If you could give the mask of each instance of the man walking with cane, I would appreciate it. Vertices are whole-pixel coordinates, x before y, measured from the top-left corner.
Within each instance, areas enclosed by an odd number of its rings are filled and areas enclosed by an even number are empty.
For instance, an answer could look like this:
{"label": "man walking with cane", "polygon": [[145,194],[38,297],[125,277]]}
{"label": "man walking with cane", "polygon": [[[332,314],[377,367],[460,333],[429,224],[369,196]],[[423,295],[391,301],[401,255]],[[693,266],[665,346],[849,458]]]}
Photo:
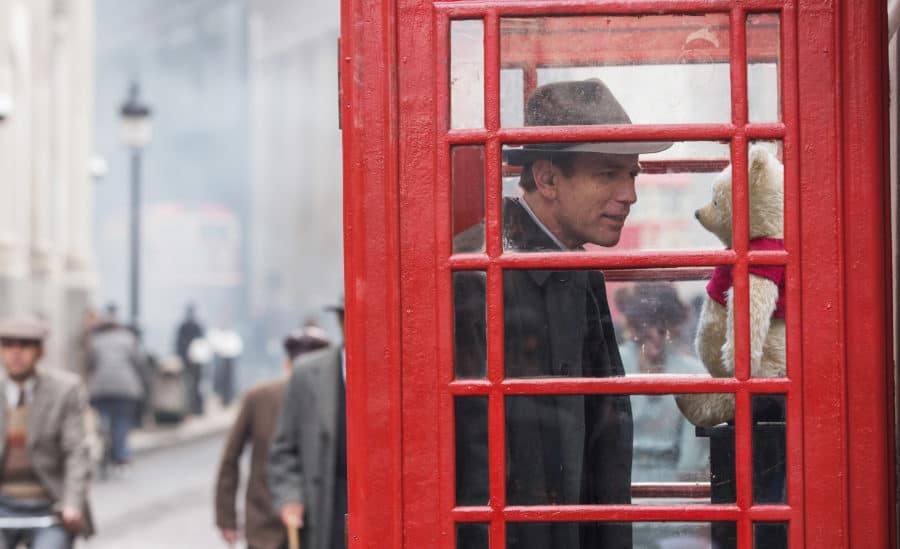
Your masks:
{"label": "man walking with cane", "polygon": [[[269,487],[274,499],[274,508],[293,538],[289,543],[302,542],[304,549],[345,549],[345,517],[347,510],[347,475],[344,349],[342,344],[299,357],[295,362],[284,400],[284,404],[270,451],[268,470]],[[342,304],[332,308],[337,312],[342,328],[344,310]]]}

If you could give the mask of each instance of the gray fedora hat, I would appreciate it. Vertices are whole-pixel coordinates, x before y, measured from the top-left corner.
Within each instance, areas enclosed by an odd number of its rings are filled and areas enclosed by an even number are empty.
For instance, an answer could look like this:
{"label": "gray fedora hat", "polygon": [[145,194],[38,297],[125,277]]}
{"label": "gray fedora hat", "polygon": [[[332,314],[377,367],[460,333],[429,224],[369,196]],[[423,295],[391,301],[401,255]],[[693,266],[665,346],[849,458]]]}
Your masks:
{"label": "gray fedora hat", "polygon": [[[626,112],[606,85],[600,80],[595,78],[586,80],[555,82],[538,87],[528,99],[524,117],[525,126],[607,125],[632,123]],[[546,158],[557,152],[581,152],[615,154],[636,154],[660,152],[671,147],[673,142],[663,141],[647,142],[591,142],[530,144],[523,147],[504,151],[509,165],[521,165],[539,158]]]}
{"label": "gray fedora hat", "polygon": [[337,302],[332,304],[326,305],[323,310],[343,313],[345,310],[344,298],[344,294],[342,292],[338,298]]}
{"label": "gray fedora hat", "polygon": [[42,319],[34,315],[16,315],[0,319],[0,340],[5,339],[10,339],[41,342],[47,337],[49,331],[46,322]]}

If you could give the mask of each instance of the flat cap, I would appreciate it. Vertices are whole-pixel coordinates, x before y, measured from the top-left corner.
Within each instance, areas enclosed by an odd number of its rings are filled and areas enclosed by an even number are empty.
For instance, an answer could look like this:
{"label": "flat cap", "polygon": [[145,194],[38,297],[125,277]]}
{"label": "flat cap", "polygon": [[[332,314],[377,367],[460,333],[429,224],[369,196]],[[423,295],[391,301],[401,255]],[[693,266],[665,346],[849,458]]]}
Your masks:
{"label": "flat cap", "polygon": [[49,331],[46,322],[35,315],[24,314],[22,315],[15,315],[0,319],[0,339],[15,339],[22,340],[43,341],[47,336]]}

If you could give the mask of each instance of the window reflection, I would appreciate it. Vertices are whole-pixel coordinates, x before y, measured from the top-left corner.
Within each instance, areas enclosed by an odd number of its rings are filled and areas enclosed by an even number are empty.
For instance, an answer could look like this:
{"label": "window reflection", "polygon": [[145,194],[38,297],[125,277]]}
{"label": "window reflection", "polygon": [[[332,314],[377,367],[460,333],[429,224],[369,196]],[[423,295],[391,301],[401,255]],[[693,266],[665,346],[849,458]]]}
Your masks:
{"label": "window reflection", "polygon": [[[464,231],[481,231],[476,226],[480,225],[484,217],[484,145],[464,145],[452,147],[451,152],[452,225],[452,233],[454,238]],[[477,242],[473,242],[471,237],[461,237],[454,241],[454,252],[475,252],[484,250],[483,236],[479,234],[476,238]]]}
{"label": "window reflection", "polygon": [[457,397],[454,402],[455,419],[457,427],[456,456],[456,499],[458,505],[487,505],[489,497],[488,439],[487,410],[487,397]]}
{"label": "window reflection", "polygon": [[753,427],[753,501],[758,504],[775,504],[787,502],[786,466],[787,462],[786,429],[786,400],[784,395],[754,395],[752,399]]}
{"label": "window reflection", "polygon": [[748,14],[746,22],[747,75],[749,122],[775,122],[781,120],[780,67],[781,54],[780,43],[780,18],[778,14],[770,13]]}
{"label": "window reflection", "polygon": [[[724,547],[714,542],[711,532],[718,525],[733,525],[734,523],[671,522],[663,523],[642,522],[626,523],[621,522],[603,523],[594,523],[590,522],[574,523],[558,522],[560,523],[507,523],[507,548],[536,548],[579,547],[651,549],[707,549]],[[566,532],[572,532],[572,536],[577,534],[582,544],[553,545],[552,541],[563,537]],[[634,541],[626,545],[609,543],[610,533],[618,533],[619,539],[626,535]]]}
{"label": "window reflection", "polygon": [[452,129],[481,128],[484,124],[484,52],[483,45],[484,25],[482,20],[451,20],[450,61],[450,95],[451,119],[450,124]]}
{"label": "window reflection", "polygon": [[482,523],[461,523],[457,525],[457,549],[488,549],[489,545],[489,529],[488,524]]}
{"label": "window reflection", "polygon": [[462,271],[453,273],[454,319],[454,370],[457,378],[483,378],[486,374],[487,355],[486,342],[486,305],[485,288],[486,276],[484,271]]}
{"label": "window reflection", "polygon": [[707,374],[697,356],[694,341],[700,309],[705,292],[705,280],[672,282],[658,281],[629,283],[621,282],[609,284],[614,297],[612,314],[620,344],[619,348],[626,373],[631,375],[646,374]]}
{"label": "window reflection", "polygon": [[789,524],[786,522],[757,522],[753,524],[754,536],[754,549],[788,549],[788,538]]}
{"label": "window reflection", "polygon": [[503,126],[513,126],[521,123],[513,110],[504,108],[504,103],[521,103],[522,88],[528,95],[538,86],[553,82],[598,78],[609,85],[635,123],[694,123],[730,121],[730,42],[728,14],[679,15],[668,15],[502,18],[500,23],[501,41],[501,69],[521,71],[522,85],[512,86],[510,80],[501,79],[501,108]]}
{"label": "window reflection", "polygon": [[[615,303],[624,318],[626,336],[620,346],[620,353],[626,373],[638,375],[676,373],[705,374],[705,370],[682,338],[682,329],[689,326],[694,311],[682,301],[674,284],[667,282],[650,282],[621,287],[615,291]],[[672,395],[633,395],[631,399],[634,425],[633,480],[637,482],[682,480],[687,481],[709,481],[709,440],[697,437],[694,427],[680,412]]]}

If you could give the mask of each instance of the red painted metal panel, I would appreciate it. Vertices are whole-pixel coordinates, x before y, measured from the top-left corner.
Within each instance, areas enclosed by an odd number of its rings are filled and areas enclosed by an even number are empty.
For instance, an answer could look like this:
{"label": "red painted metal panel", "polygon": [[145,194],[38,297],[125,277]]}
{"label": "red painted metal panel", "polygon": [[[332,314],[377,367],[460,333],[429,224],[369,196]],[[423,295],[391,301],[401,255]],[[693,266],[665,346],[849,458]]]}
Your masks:
{"label": "red painted metal panel", "polygon": [[[393,87],[392,68],[395,61],[393,20],[394,0],[367,1],[345,0],[342,4],[341,110],[344,157],[344,227],[348,426],[349,544],[351,548],[401,548],[403,526],[399,495],[401,489],[400,354],[399,228],[397,222],[399,204],[397,193],[396,93]],[[358,21],[371,21],[364,29]]]}
{"label": "red painted metal panel", "polygon": [[835,58],[837,19],[834,9],[813,1],[800,1],[797,12],[798,42],[797,70],[799,94],[798,98],[800,172],[801,222],[801,298],[803,319],[816,318],[816,330],[802,330],[803,404],[804,454],[805,547],[847,547],[846,423],[843,324],[843,293],[841,289],[841,255],[843,217],[840,211],[838,122],[839,76]]}
{"label": "red painted metal panel", "polygon": [[886,145],[884,123],[889,118],[883,96],[888,86],[884,78],[887,59],[886,11],[880,3],[845,1],[841,13],[841,59],[843,71],[842,183],[844,188],[845,248],[844,268],[847,318],[846,355],[848,407],[849,467],[850,544],[854,547],[887,547],[892,513],[889,505],[891,488],[886,481],[890,476],[888,419],[891,411],[884,385],[892,358],[888,302],[889,291],[884,274],[890,270],[890,256],[886,254],[884,203],[890,201],[888,182],[890,173],[885,171]]}
{"label": "red painted metal panel", "polygon": [[804,498],[803,391],[798,389],[803,387],[802,321],[803,315],[801,297],[801,218],[799,124],[798,26],[796,5],[790,3],[782,10],[781,73],[782,118],[787,128],[783,141],[785,248],[791,252],[787,262],[786,279],[787,306],[791,312],[786,317],[786,341],[787,378],[800,387],[787,398],[786,414],[789,419],[786,428],[787,458],[787,500],[792,509],[789,531],[789,547],[805,547]]}
{"label": "red painted metal panel", "polygon": [[[401,268],[398,278],[403,296],[398,310],[402,312],[402,377],[403,481],[403,547],[437,547],[447,535],[447,522],[441,522],[440,501],[452,496],[452,462],[440,461],[436,449],[446,447],[449,430],[438,426],[452,423],[452,415],[448,416],[448,399],[437,389],[441,372],[452,372],[452,352],[442,357],[437,356],[439,328],[449,332],[447,324],[439,325],[439,313],[451,318],[445,307],[437,307],[434,298],[439,288],[446,288],[447,281],[435,269],[437,230],[445,231],[450,225],[450,174],[449,147],[438,148],[436,118],[446,125],[449,85],[441,95],[432,93],[438,71],[429,54],[422,58],[422,53],[435,51],[434,31],[436,24],[431,7],[426,1],[398,0],[396,16],[401,23],[397,29],[397,86],[400,103],[399,136],[399,193],[398,197],[401,245],[399,257]],[[437,49],[447,52],[449,39]],[[439,196],[442,204],[439,210],[434,207]]]}
{"label": "red painted metal panel", "polygon": [[[687,125],[665,124],[650,125],[634,124],[628,125],[577,126],[503,128],[493,131],[489,129],[455,130],[450,131],[448,137],[452,144],[474,144],[498,138],[502,143],[512,143],[519,144],[545,142],[622,141],[645,141],[657,138],[664,138],[674,141],[729,141],[739,130],[732,124],[695,124]],[[747,139],[780,139],[784,137],[785,127],[779,123],[752,124],[740,129],[740,133]]]}

